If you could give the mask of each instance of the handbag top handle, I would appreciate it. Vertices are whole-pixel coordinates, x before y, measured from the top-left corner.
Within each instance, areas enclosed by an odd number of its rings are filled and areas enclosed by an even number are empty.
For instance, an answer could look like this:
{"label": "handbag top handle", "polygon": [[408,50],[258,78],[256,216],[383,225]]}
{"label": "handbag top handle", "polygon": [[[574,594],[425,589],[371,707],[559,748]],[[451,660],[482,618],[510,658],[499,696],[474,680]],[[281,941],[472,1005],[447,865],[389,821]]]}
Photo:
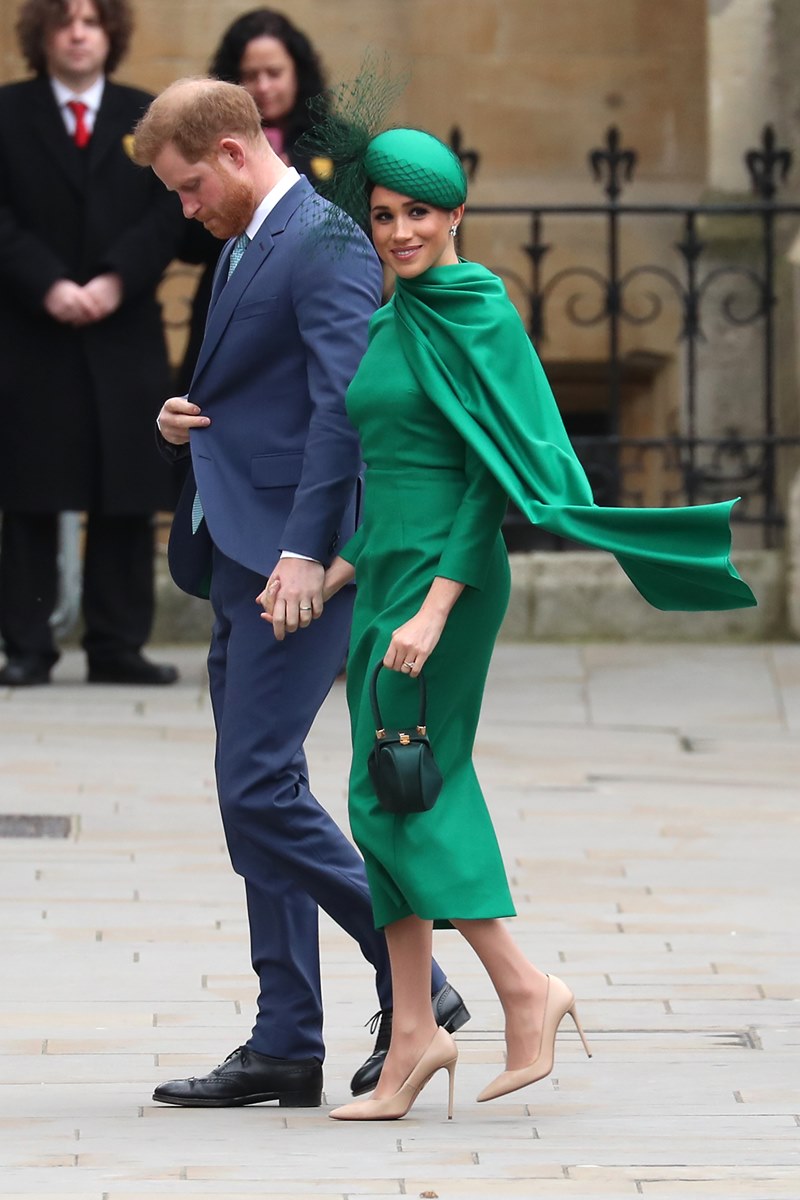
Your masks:
{"label": "handbag top handle", "polygon": [[[370,698],[373,715],[376,725],[376,737],[383,738],[386,733],[380,711],[377,693],[377,684],[379,675],[384,664],[382,660],[375,665],[370,682]],[[426,731],[426,685],[423,673],[421,671],[417,678],[419,685],[419,713],[417,727],[417,732],[425,737]]]}

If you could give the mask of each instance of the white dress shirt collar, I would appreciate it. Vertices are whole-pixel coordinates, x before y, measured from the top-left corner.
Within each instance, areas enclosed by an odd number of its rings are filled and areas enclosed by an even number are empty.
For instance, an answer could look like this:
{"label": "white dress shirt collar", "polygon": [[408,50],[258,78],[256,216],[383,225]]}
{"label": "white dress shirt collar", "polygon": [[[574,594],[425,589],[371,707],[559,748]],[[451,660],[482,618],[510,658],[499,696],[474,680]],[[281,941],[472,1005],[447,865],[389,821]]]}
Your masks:
{"label": "white dress shirt collar", "polygon": [[245,230],[250,240],[254,238],[267,216],[301,177],[295,168],[289,167],[286,172],[272,189],[266,195],[256,209]]}
{"label": "white dress shirt collar", "polygon": [[74,134],[76,119],[71,110],[65,106],[69,101],[76,100],[85,104],[87,108],[84,119],[89,131],[93,131],[96,118],[101,103],[105,85],[105,77],[101,75],[92,86],[82,93],[76,93],[55,77],[50,77],[50,84],[69,133]]}

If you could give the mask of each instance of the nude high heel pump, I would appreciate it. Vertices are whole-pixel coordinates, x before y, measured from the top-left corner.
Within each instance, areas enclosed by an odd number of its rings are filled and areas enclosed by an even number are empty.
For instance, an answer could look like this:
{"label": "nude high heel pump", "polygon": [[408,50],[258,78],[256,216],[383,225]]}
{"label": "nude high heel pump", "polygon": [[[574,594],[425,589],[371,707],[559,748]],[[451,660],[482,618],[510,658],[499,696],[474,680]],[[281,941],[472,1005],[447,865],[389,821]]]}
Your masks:
{"label": "nude high heel pump", "polygon": [[329,1117],[338,1120],[393,1120],[403,1118],[411,1108],[418,1094],[439,1069],[447,1069],[449,1076],[448,1118],[452,1120],[455,1070],[458,1054],[456,1045],[450,1034],[440,1026],[424,1053],[399,1090],[391,1096],[377,1099],[372,1098],[343,1106],[331,1111]]}
{"label": "nude high heel pump", "polygon": [[574,995],[564,982],[557,977],[549,975],[540,1046],[538,1056],[529,1066],[514,1070],[506,1070],[494,1079],[477,1097],[478,1103],[497,1098],[533,1083],[547,1076],[553,1070],[555,1038],[559,1026],[567,1012],[572,1017],[588,1057],[592,1055],[577,1014]]}

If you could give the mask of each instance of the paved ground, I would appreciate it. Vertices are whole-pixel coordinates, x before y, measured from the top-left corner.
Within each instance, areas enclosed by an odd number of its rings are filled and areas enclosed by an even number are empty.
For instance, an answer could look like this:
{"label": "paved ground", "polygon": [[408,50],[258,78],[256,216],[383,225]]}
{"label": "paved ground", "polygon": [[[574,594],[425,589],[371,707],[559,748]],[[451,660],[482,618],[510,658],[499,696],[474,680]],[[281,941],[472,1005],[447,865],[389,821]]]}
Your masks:
{"label": "paved ground", "polygon": [[[334,1125],[326,1106],[346,1101],[349,1075],[371,1045],[363,1023],[376,1006],[367,971],[347,939],[325,920],[324,943],[328,1043],[325,1108],[293,1111],[270,1106],[214,1112],[163,1108],[149,1099],[154,1081],[208,1068],[247,1037],[253,1000],[241,887],[227,865],[212,788],[210,723],[200,651],[181,649],[183,683],[165,691],[82,686],[79,656],[66,656],[51,688],[0,694],[0,812],[70,816],[73,832],[68,839],[0,839],[0,1193],[6,1197],[69,1195],[83,1200],[218,1196],[334,1200],[405,1195],[457,1200],[503,1197],[796,1198],[800,1195],[800,885],[798,881],[800,741],[800,647],[504,646],[497,653],[480,736],[479,768],[491,802],[520,909],[515,929],[533,958],[574,987],[596,1057],[588,1062],[571,1027],[561,1033],[554,1076],[506,1101],[478,1107],[473,1097],[501,1067],[501,1014],[486,981],[455,934],[437,934],[439,955],[474,1013],[460,1040],[455,1121],[445,1121],[445,1074],[432,1082],[407,1120],[381,1125]],[[348,748],[342,687],[337,685],[312,735],[311,758],[318,793],[342,821]]]}

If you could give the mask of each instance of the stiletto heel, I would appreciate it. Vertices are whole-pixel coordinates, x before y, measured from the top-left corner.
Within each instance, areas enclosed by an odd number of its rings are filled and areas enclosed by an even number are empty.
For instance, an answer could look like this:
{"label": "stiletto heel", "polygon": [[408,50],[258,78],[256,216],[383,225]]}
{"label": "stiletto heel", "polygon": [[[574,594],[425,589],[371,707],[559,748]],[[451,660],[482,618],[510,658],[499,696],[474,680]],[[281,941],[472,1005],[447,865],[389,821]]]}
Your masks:
{"label": "stiletto heel", "polygon": [[331,1111],[329,1117],[339,1120],[395,1120],[404,1117],[411,1108],[417,1096],[438,1070],[447,1069],[449,1077],[448,1119],[452,1119],[455,1071],[458,1055],[457,1047],[451,1036],[443,1027],[439,1027],[431,1042],[399,1090],[391,1096],[377,1099],[373,1098],[343,1106]]}
{"label": "stiletto heel", "polygon": [[568,1010],[577,1030],[587,1057],[591,1058],[592,1054],[577,1013],[576,1003],[573,1003],[572,1007]]}
{"label": "stiletto heel", "polygon": [[568,1012],[575,1024],[588,1057],[591,1053],[577,1015],[574,995],[564,982],[552,974],[548,979],[539,1052],[535,1061],[525,1068],[504,1071],[491,1082],[477,1097],[478,1102],[484,1102],[505,1095],[535,1082],[549,1075],[553,1068],[555,1040],[559,1025]]}
{"label": "stiletto heel", "polygon": [[454,1098],[455,1070],[457,1059],[453,1059],[450,1063],[446,1064],[446,1068],[448,1072],[449,1080],[448,1113],[448,1120],[452,1120],[453,1116]]}

